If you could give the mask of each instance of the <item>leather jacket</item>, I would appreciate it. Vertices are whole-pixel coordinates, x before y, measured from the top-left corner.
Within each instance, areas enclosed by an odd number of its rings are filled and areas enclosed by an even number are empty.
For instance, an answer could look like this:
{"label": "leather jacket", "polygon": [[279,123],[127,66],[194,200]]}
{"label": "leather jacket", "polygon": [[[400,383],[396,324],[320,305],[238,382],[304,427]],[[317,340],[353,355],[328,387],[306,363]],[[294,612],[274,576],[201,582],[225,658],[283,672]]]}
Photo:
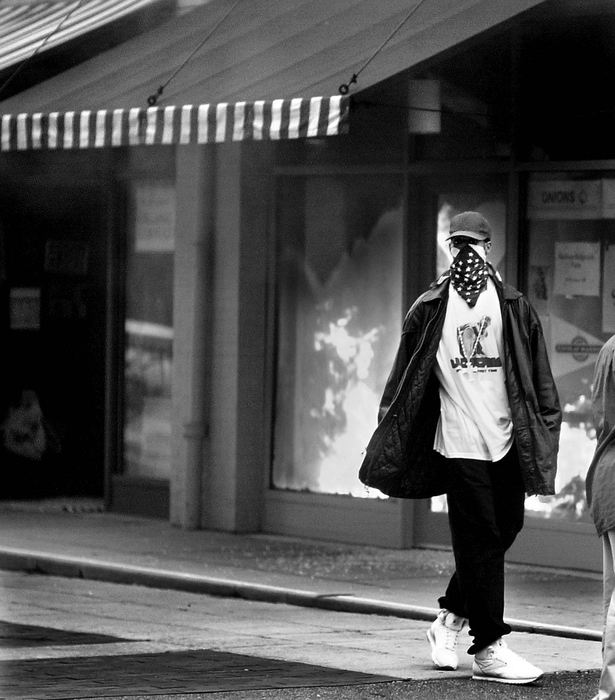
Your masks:
{"label": "leather jacket", "polygon": [[[450,280],[448,271],[432,284],[429,290],[420,296],[409,310],[403,324],[401,342],[381,400],[378,425],[368,445],[359,474],[361,481],[393,497],[422,498],[441,494],[447,491],[448,460],[433,450],[435,432],[440,414],[439,385],[434,368],[446,310]],[[491,267],[490,274],[496,286],[502,312],[504,354],[503,363],[512,418],[514,439],[526,494],[553,495],[561,419],[560,405],[548,358],[540,321],[526,297],[511,286],[503,284]]]}
{"label": "leather jacket", "polygon": [[611,336],[603,346],[598,356],[594,371],[591,394],[594,422],[597,433],[596,450],[586,476],[586,492],[588,505],[598,534],[603,536],[607,531],[615,529],[615,492],[613,476],[615,465],[615,336]]}

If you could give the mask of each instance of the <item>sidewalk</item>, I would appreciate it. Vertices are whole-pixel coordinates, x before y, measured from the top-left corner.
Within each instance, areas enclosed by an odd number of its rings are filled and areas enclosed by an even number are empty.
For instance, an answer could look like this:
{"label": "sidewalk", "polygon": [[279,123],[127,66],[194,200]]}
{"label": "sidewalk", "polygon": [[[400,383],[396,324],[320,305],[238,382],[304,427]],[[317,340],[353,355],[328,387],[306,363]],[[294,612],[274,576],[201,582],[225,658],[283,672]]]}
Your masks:
{"label": "sidewalk", "polygon": [[[96,512],[65,512],[53,503],[0,503],[0,567],[159,587],[346,611],[398,616],[411,619],[432,620],[436,610],[436,598],[442,593],[452,570],[451,553],[437,550],[395,550],[265,535],[238,535],[208,531],[186,531],[159,520]],[[509,564],[507,568],[507,620],[516,632],[536,632],[554,637],[600,641],[602,584],[600,575]]]}

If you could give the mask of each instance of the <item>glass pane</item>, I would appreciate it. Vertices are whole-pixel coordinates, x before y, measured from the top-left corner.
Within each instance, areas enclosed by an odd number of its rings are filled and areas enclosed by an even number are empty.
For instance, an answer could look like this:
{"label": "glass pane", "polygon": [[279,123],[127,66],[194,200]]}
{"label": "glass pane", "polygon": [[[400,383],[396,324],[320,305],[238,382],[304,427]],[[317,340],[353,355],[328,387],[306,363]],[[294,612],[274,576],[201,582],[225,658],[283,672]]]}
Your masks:
{"label": "glass pane", "polygon": [[585,496],[585,476],[595,448],[595,435],[591,406],[591,384],[596,357],[603,343],[615,330],[613,297],[615,264],[615,215],[612,206],[615,179],[602,175],[598,177],[550,174],[543,177],[535,177],[530,181],[528,218],[529,246],[528,293],[540,316],[548,345],[551,363],[563,410],[563,418],[555,496],[527,499],[528,514],[542,517],[589,521]]}
{"label": "glass pane", "polygon": [[376,425],[378,403],[399,342],[402,312],[402,257],[403,222],[401,177],[376,175],[347,177],[335,176],[288,178],[281,182],[278,197],[277,383],[272,481],[275,488],[375,497],[382,494],[366,489],[356,478],[363,450]]}
{"label": "glass pane", "polygon": [[173,186],[157,183],[137,183],[132,193],[133,220],[127,256],[125,329],[124,422],[124,473],[128,475],[169,479],[171,464],[171,391],[173,327],[173,281],[175,198]]}

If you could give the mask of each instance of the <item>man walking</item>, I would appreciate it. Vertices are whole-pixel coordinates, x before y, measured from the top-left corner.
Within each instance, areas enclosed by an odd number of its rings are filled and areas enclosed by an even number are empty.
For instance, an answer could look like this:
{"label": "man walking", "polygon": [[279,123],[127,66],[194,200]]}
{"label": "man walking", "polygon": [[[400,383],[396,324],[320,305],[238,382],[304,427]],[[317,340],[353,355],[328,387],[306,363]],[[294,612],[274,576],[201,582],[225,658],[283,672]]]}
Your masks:
{"label": "man walking", "polygon": [[586,478],[587,499],[596,529],[602,540],[603,556],[603,567],[604,621],[602,646],[603,656],[603,665],[599,683],[599,691],[593,700],[613,700],[615,696],[615,437],[615,336],[612,336],[601,348],[594,371],[592,390],[593,413],[597,439],[596,450]]}
{"label": "man walking", "polygon": [[395,497],[423,498],[446,493],[455,569],[444,595],[439,600],[440,613],[427,632],[433,663],[440,669],[457,669],[457,636],[469,624],[474,679],[510,683],[530,683],[543,672],[509,649],[502,638],[511,631],[504,621],[504,555],[523,526],[525,494],[553,495],[561,413],[538,316],[522,293],[504,283],[486,259],[491,246],[491,226],[479,212],[464,212],[451,218],[448,241],[453,260],[450,268],[413,304],[404,321],[400,346],[382,397],[377,428],[368,445],[359,476],[363,482]]}

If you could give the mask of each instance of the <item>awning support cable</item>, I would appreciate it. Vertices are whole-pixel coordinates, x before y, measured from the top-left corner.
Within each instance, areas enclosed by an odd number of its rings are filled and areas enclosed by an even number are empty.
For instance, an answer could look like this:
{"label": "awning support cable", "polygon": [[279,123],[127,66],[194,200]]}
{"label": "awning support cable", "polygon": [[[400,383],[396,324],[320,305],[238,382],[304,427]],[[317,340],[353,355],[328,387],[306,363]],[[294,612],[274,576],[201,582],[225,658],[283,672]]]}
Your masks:
{"label": "awning support cable", "polygon": [[60,21],[55,28],[46,35],[30,56],[29,56],[22,61],[0,87],[0,98],[8,86],[14,79],[35,57],[44,47],[49,41],[62,27],[71,16],[87,0],[78,0],[74,6],[69,11]]}
{"label": "awning support cable", "polygon": [[420,0],[407,14],[369,58],[359,70],[352,75],[348,83],[342,83],[339,87],[339,93],[342,95],[347,95],[352,84],[356,84],[358,77],[361,73],[384,48],[392,38],[410,18],[420,7],[426,0]]}
{"label": "awning support cable", "polygon": [[214,26],[206,36],[164,83],[157,88],[156,92],[148,97],[147,102],[149,106],[154,106],[156,105],[164,90],[169,84],[190,61],[216,31],[221,24],[223,23],[239,4],[242,0],[237,0],[226,13]]}

